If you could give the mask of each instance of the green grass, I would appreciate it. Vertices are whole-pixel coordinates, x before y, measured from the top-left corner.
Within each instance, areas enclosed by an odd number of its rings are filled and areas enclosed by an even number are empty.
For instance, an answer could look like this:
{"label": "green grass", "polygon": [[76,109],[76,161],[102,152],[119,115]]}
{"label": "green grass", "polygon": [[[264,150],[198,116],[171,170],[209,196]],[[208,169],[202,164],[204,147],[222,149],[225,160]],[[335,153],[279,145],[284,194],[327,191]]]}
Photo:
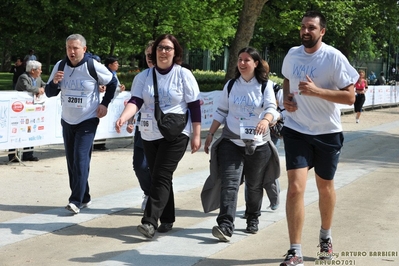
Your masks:
{"label": "green grass", "polygon": [[[0,91],[11,90],[13,90],[12,85],[12,83],[13,73],[1,72],[0,73]],[[49,75],[46,75],[42,74],[41,77],[44,82],[47,82]]]}
{"label": "green grass", "polygon": [[13,90],[12,86],[12,82],[13,74],[11,73],[0,72],[0,91],[9,90]]}

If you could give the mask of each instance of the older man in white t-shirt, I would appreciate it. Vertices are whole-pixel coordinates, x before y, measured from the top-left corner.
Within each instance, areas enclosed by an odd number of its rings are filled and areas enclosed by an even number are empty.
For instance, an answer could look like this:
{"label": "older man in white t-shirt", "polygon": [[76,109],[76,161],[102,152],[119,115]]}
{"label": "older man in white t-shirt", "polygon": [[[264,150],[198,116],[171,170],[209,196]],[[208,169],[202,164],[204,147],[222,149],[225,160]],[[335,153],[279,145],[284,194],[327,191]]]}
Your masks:
{"label": "older man in white t-shirt", "polygon": [[[86,40],[81,34],[72,34],[66,40],[66,49],[67,57],[65,66],[63,71],[58,70],[59,62],[55,65],[45,89],[47,97],[56,96],[61,91],[61,101],[62,107],[61,122],[63,129],[63,134],[68,170],[71,193],[66,209],[75,214],[79,213],[81,208],[87,207],[91,202],[88,180],[92,146],[99,120],[107,114],[107,108],[114,96],[117,84],[117,81],[110,71],[102,64],[94,60],[86,54]],[[93,66],[97,75],[97,80],[91,75],[88,66],[89,60],[92,60]],[[100,103],[99,85],[106,85],[107,89]]]}

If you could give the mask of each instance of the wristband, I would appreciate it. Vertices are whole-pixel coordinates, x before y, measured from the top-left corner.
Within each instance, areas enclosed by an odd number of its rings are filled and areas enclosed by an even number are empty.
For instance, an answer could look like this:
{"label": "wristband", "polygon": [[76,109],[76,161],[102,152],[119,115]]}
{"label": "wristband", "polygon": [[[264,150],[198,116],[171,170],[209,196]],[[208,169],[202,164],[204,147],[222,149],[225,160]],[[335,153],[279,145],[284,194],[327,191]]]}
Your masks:
{"label": "wristband", "polygon": [[264,120],[268,121],[269,125],[271,123],[269,119],[265,118],[261,119]]}
{"label": "wristband", "polygon": [[214,134],[215,133],[208,132],[208,135],[211,135],[213,138]]}

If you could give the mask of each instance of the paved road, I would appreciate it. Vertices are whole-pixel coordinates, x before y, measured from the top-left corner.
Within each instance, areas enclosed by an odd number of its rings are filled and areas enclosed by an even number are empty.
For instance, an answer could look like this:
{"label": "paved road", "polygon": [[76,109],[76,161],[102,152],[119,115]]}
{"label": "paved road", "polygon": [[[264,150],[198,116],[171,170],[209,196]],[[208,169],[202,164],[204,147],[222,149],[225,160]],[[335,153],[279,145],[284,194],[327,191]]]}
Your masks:
{"label": "paved road", "polygon": [[[140,209],[142,193],[131,168],[132,144],[130,139],[116,139],[107,143],[109,151],[93,153],[90,181],[93,200],[93,204],[74,217],[64,209],[69,195],[69,189],[62,145],[37,147],[35,154],[42,159],[38,162],[27,162],[23,165],[14,164],[6,165],[6,157],[2,157],[0,184],[0,265],[180,265],[184,266],[233,265],[279,265],[288,247],[288,238],[284,207],[287,182],[284,170],[281,177],[281,191],[282,206],[275,212],[265,209],[270,204],[265,196],[259,234],[254,235],[245,234],[245,220],[240,219],[244,209],[243,194],[240,190],[235,232],[230,243],[219,243],[211,234],[211,229],[216,223],[217,212],[203,214],[199,196],[202,185],[208,174],[208,156],[202,151],[195,154],[187,153],[176,171],[174,183],[177,213],[177,220],[172,231],[165,234],[157,233],[153,240],[144,239],[136,230],[142,215]],[[337,200],[333,230],[335,258],[336,265],[399,265],[398,225],[399,179],[399,108],[386,108],[363,113],[360,124],[355,124],[353,114],[342,116],[345,133],[345,144],[336,178]],[[319,227],[318,198],[312,171],[308,180],[306,196],[306,217],[303,236],[303,247],[306,265],[315,265]],[[284,152],[280,146],[281,163],[284,168]]]}

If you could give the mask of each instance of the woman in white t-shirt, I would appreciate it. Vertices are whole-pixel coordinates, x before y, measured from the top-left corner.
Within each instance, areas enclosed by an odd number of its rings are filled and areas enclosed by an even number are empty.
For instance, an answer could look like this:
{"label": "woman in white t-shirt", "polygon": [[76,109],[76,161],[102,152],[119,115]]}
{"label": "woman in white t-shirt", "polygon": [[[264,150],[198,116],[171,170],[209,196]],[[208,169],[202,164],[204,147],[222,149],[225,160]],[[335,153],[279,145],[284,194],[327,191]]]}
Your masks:
{"label": "woman in white t-shirt", "polygon": [[[141,223],[137,228],[146,238],[153,238],[156,229],[160,232],[166,232],[172,229],[175,218],[174,198],[172,184],[173,174],[186,151],[191,133],[191,150],[193,154],[201,147],[200,133],[201,121],[200,100],[199,102],[200,93],[198,85],[191,71],[180,66],[182,62],[183,50],[176,38],[168,33],[157,38],[154,43],[151,54],[155,67],[151,68],[149,75],[141,75],[135,78],[132,88],[132,97],[116,123],[116,131],[120,132],[122,126],[139,111],[141,112],[140,130],[143,141],[144,150],[149,166],[151,177],[151,184],[150,193]],[[165,113],[185,114],[189,110],[189,117],[187,125],[178,137],[172,141],[168,141],[159,131],[154,113],[154,83],[153,76],[154,70],[158,87],[160,109]],[[160,219],[161,225],[157,226]]]}
{"label": "woman in white t-shirt", "polygon": [[[209,153],[209,147],[212,142],[213,136],[222,123],[224,126],[222,136],[212,145],[211,160],[211,176],[213,175],[212,162],[217,160],[217,178],[221,178],[220,199],[220,210],[217,219],[218,225],[213,227],[212,234],[222,242],[228,242],[233,234],[237,203],[237,195],[241,180],[244,175],[247,188],[246,208],[247,212],[247,223],[246,232],[251,233],[257,233],[264,186],[268,165],[278,154],[270,138],[269,124],[275,121],[279,115],[276,109],[276,100],[271,82],[267,82],[266,70],[261,62],[261,58],[258,51],[250,46],[239,50],[236,70],[235,81],[229,92],[229,82],[226,83],[219,101],[219,105],[214,114],[214,119],[205,143],[205,152]],[[217,144],[215,155],[213,152]]]}

